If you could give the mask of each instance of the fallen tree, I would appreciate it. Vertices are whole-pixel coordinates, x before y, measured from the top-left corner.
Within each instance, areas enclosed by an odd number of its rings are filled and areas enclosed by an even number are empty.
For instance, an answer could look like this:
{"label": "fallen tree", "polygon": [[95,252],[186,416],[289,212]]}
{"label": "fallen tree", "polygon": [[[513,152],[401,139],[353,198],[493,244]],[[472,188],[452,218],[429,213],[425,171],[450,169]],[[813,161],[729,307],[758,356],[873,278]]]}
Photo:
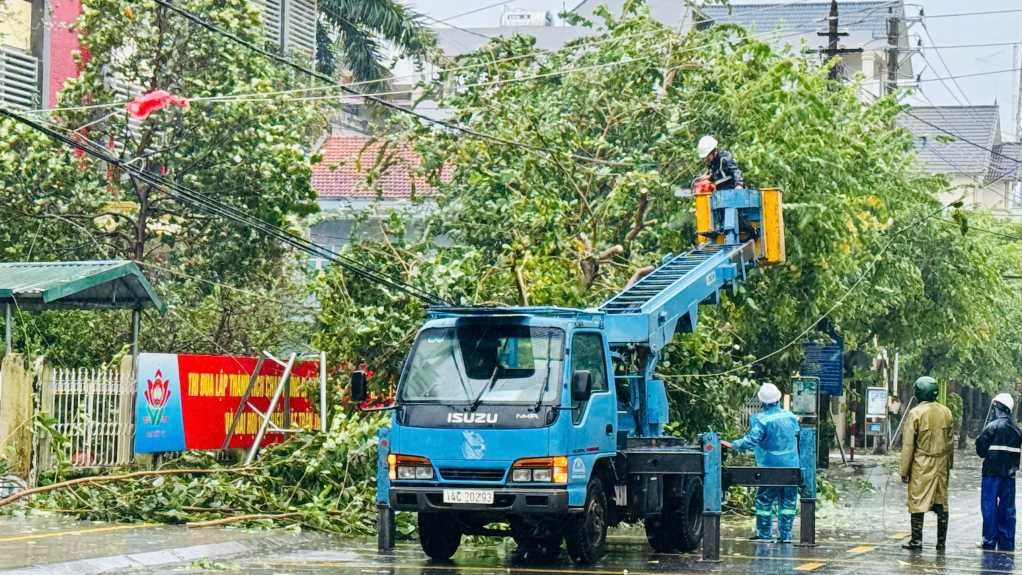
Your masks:
{"label": "fallen tree", "polygon": [[93,476],[60,481],[18,493],[0,501],[0,512],[16,508],[42,509],[71,514],[82,519],[124,522],[151,522],[181,524],[198,527],[232,524],[271,524],[277,526],[298,526],[347,535],[363,535],[375,532],[375,478],[377,450],[377,432],[387,421],[383,414],[338,414],[327,433],[305,432],[264,450],[259,460],[253,466],[232,466],[219,463],[213,454],[205,452],[186,453],[169,461],[157,470]]}

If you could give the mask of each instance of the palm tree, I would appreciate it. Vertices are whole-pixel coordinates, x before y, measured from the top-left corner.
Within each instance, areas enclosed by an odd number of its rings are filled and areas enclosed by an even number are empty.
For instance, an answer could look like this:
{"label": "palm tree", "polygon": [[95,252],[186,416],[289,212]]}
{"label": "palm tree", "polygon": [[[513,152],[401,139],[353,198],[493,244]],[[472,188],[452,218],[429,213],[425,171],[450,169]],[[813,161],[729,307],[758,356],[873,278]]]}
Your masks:
{"label": "palm tree", "polygon": [[388,42],[407,55],[422,56],[434,45],[434,36],[422,22],[423,16],[396,0],[319,0],[320,17],[317,23],[317,65],[322,72],[332,75],[340,69],[349,71],[355,81],[383,79],[387,76],[387,70],[381,62],[381,42]]}

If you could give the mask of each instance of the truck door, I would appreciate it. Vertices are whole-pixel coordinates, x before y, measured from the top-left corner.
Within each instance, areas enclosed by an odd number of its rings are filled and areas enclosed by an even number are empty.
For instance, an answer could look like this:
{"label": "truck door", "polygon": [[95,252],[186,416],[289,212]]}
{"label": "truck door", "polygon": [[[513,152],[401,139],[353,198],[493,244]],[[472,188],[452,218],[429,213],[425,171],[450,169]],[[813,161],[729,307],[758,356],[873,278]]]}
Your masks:
{"label": "truck door", "polygon": [[[616,440],[617,406],[614,392],[609,380],[611,374],[603,336],[600,332],[578,331],[573,334],[570,350],[572,374],[580,370],[590,371],[592,394],[587,401],[572,401],[572,437],[569,443],[574,460],[576,455],[584,454],[583,459],[587,469],[587,475],[597,454],[614,452],[616,448]],[[577,467],[572,470],[572,479],[577,479]],[[580,465],[572,461],[570,465]]]}

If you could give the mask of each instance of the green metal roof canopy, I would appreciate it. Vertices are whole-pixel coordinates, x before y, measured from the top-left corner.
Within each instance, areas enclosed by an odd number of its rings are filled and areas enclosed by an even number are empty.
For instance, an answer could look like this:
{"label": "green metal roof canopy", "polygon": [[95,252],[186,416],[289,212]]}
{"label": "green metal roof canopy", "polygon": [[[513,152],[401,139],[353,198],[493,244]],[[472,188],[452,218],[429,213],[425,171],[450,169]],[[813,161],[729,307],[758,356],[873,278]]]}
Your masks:
{"label": "green metal roof canopy", "polygon": [[127,309],[139,310],[149,306],[156,308],[162,315],[166,310],[166,306],[158,296],[137,265],[133,261],[115,260],[111,261],[24,262],[0,263],[0,303],[14,303],[18,308],[35,309]]}

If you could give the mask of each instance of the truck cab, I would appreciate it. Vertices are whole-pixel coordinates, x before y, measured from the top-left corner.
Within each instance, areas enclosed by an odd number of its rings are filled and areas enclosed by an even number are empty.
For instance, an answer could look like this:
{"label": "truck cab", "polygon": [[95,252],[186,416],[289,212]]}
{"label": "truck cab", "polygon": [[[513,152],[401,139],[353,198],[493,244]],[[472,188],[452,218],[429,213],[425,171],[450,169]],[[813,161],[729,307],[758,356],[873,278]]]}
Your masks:
{"label": "truck cab", "polygon": [[[600,553],[612,515],[616,481],[614,459],[617,454],[618,408],[610,351],[604,332],[604,313],[561,308],[472,309],[435,311],[419,332],[400,379],[389,438],[389,504],[394,510],[418,512],[422,547],[431,557],[445,559],[453,555],[462,534],[495,535],[490,524],[506,523],[518,544],[551,550],[559,547],[562,537],[568,537],[569,552],[578,557]],[[597,516],[580,521],[589,498]]]}

